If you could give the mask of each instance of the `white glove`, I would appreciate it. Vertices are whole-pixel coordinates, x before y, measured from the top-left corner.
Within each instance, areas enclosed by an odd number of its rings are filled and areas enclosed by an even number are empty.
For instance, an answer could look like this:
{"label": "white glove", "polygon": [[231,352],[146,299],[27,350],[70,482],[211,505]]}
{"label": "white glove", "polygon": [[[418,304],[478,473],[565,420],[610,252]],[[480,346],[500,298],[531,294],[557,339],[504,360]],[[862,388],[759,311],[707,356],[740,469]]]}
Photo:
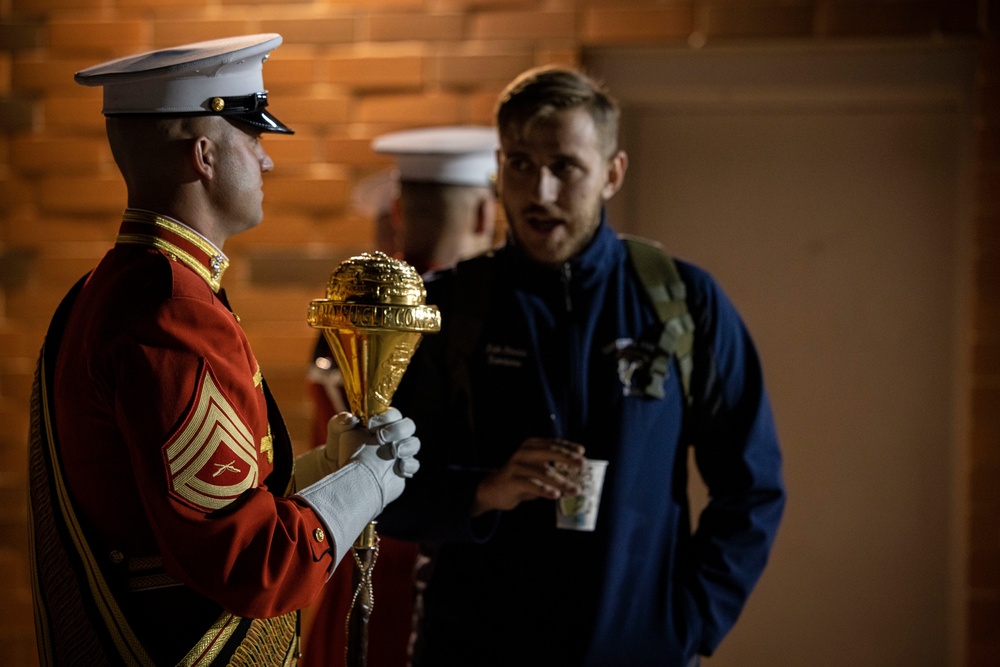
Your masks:
{"label": "white glove", "polygon": [[340,452],[345,452],[345,464],[337,470],[304,489],[299,494],[318,514],[326,526],[333,542],[335,564],[339,562],[366,525],[383,511],[385,506],[401,494],[405,485],[404,478],[412,476],[419,468],[419,462],[414,458],[420,447],[412,420],[403,418],[397,409],[391,408],[385,412],[369,419],[368,428],[360,427],[357,417],[344,412],[331,419],[328,426],[330,437],[323,451],[328,462],[335,442]]}
{"label": "white glove", "polygon": [[[419,468],[419,462],[414,458],[420,447],[419,440],[413,437],[415,426],[412,420],[403,417],[397,409],[390,407],[384,412],[369,419],[368,428],[358,428],[359,418],[346,412],[333,417],[328,424],[327,457],[331,455],[335,443],[339,443],[337,458],[339,469],[358,456],[364,446],[377,446],[377,456],[384,461],[393,461],[393,471],[398,477],[410,478]],[[397,497],[402,491],[401,481],[399,491],[386,504]]]}
{"label": "white glove", "polygon": [[358,419],[349,413],[343,412],[331,418],[328,423],[328,437],[324,446],[315,448],[295,458],[294,473],[297,488],[304,488],[316,482],[335,471],[342,465],[338,463],[340,452],[340,435],[347,429],[359,423]]}

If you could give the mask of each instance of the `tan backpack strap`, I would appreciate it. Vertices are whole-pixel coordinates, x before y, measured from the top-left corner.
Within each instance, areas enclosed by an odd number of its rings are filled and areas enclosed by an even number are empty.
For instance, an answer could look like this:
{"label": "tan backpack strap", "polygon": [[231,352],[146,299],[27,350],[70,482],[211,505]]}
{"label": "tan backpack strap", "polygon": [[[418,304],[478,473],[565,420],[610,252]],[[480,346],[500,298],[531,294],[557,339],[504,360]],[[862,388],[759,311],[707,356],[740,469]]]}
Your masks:
{"label": "tan backpack strap", "polygon": [[676,356],[686,405],[691,405],[690,378],[693,368],[693,349],[695,326],[687,307],[685,286],[674,261],[656,244],[650,241],[622,234],[621,238],[627,249],[633,266],[663,326],[658,343],[658,351],[650,366],[650,380],[645,390],[646,394],[654,398],[662,398],[664,394],[664,383],[669,376],[670,358]]}

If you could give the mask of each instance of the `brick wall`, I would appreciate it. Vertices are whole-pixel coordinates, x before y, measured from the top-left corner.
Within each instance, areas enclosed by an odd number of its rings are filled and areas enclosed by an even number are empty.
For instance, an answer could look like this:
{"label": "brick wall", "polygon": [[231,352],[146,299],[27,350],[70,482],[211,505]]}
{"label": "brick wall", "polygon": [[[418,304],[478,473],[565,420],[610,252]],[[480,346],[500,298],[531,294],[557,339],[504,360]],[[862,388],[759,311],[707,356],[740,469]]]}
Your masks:
{"label": "brick wall", "polygon": [[8,593],[0,614],[0,664],[35,664],[26,546],[25,459],[29,391],[35,356],[52,310],[69,285],[100,258],[116,231],[125,193],[103,137],[100,91],[75,85],[72,73],[95,62],[147,49],[243,33],[279,32],[286,40],[264,68],[275,114],[298,131],[295,136],[270,138],[265,144],[278,166],[266,181],[265,224],[226,243],[233,262],[225,282],[297,441],[304,441],[309,415],[303,391],[303,371],[314,334],[304,322],[308,300],[322,296],[326,276],[338,260],[370,246],[371,224],[348,209],[351,184],[388,164],[367,149],[372,136],[401,127],[449,123],[488,123],[496,94],[507,81],[527,67],[548,62],[576,63],[585,47],[644,43],[681,47],[728,40],[931,39],[944,35],[979,37],[982,42],[978,110],[975,320],[969,340],[973,382],[969,395],[969,562],[966,666],[996,664],[1000,639],[1000,410],[1000,158],[1000,54],[997,0],[437,0],[274,0],[254,4],[237,0],[0,0],[0,587]]}

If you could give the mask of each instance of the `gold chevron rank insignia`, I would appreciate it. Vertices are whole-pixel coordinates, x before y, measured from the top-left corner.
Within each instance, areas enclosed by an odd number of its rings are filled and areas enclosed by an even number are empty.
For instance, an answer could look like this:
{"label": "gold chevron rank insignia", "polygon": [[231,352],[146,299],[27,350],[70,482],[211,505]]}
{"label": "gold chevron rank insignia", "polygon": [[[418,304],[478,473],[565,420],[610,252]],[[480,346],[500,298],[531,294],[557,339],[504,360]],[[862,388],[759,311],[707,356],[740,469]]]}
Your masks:
{"label": "gold chevron rank insignia", "polygon": [[164,449],[172,491],[179,498],[200,511],[210,512],[225,507],[245,491],[258,485],[257,453],[253,434],[216,384],[207,365],[202,373],[202,378],[194,406],[185,422]]}

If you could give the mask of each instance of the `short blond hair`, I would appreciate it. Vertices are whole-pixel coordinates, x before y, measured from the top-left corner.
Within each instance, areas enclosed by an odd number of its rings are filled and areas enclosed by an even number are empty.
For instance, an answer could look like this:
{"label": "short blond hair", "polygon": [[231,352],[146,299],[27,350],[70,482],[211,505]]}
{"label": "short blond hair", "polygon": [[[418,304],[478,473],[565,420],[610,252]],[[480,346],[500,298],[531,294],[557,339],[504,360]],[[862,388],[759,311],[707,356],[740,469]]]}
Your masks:
{"label": "short blond hair", "polygon": [[582,107],[589,113],[599,134],[607,157],[617,152],[620,109],[617,102],[603,85],[580,71],[567,67],[548,65],[526,71],[513,80],[499,96],[495,111],[497,126],[501,136],[511,130],[518,130],[537,119],[545,118],[556,112]]}

